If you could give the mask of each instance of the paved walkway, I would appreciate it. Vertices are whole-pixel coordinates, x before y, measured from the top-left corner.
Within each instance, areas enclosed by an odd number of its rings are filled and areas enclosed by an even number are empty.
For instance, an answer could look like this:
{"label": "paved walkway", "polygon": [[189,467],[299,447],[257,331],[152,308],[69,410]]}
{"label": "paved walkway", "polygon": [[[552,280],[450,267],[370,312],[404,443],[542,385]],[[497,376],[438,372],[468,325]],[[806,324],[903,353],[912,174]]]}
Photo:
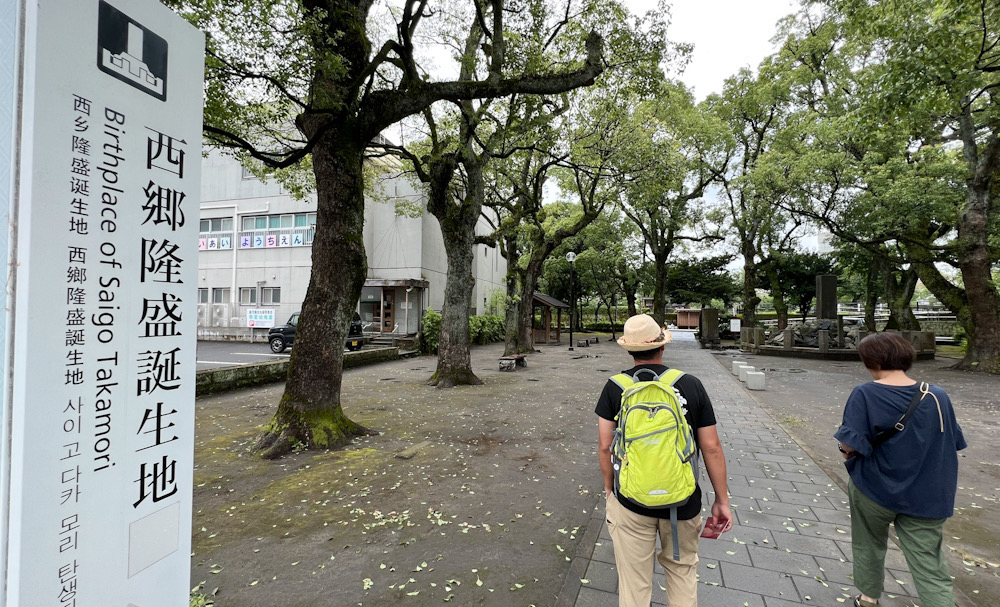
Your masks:
{"label": "paved walkway", "polygon": [[[732,376],[710,351],[700,349],[689,334],[677,332],[675,343],[666,349],[665,363],[700,377],[713,401],[720,436],[726,453],[734,528],[717,540],[701,539],[699,574],[699,604],[708,606],[785,607],[800,605],[852,605],[850,523],[846,495],[759,405],[736,377]],[[601,502],[571,568],[556,607],[605,607],[617,605],[617,578],[613,550]],[[890,542],[882,605],[893,607],[912,605],[915,591],[901,552]],[[652,605],[666,605],[661,569],[657,563]],[[710,505],[714,496],[704,470],[700,482],[705,493],[704,505]],[[587,581],[576,584],[575,575]]]}

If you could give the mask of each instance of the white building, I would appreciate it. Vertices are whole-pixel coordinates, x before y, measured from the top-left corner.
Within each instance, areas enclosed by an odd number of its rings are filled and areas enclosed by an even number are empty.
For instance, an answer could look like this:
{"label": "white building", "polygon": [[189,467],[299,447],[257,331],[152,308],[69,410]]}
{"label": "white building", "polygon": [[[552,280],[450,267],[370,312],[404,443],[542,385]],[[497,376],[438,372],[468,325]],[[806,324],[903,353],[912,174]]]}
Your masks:
{"label": "white building", "polygon": [[[251,327],[270,327],[270,317],[259,310],[273,310],[273,323],[281,324],[302,306],[311,269],[311,249],[316,219],[315,197],[297,201],[276,181],[261,182],[232,158],[213,152],[203,160],[202,173],[199,255],[199,337],[250,336]],[[406,201],[424,206],[425,197],[406,177],[395,177],[381,182],[383,201],[366,201],[364,239],[369,273],[357,308],[368,331],[406,335],[417,333],[424,310],[442,308],[448,264],[438,220],[426,213],[416,218],[396,214],[396,202]],[[470,314],[483,314],[491,292],[502,288],[507,264],[497,249],[477,244],[473,271],[476,282]]]}

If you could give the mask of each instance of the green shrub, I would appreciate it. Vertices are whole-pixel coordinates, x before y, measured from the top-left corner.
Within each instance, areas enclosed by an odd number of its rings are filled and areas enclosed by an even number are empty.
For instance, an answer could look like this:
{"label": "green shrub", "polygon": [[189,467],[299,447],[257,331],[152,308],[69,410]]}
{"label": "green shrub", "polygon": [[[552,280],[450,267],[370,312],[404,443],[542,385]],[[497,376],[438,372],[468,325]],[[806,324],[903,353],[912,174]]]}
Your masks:
{"label": "green shrub", "polygon": [[483,345],[504,341],[506,330],[505,320],[502,316],[488,315],[470,317],[469,321],[470,325],[470,344]]}
{"label": "green shrub", "polygon": [[[470,345],[483,345],[504,341],[506,330],[505,319],[501,316],[486,315],[469,317]],[[433,310],[427,310],[423,317],[422,328],[419,337],[419,351],[428,354],[436,354],[440,341],[441,322],[442,318],[439,313]]]}
{"label": "green shrub", "polygon": [[422,320],[422,328],[420,334],[420,351],[429,354],[436,354],[438,347],[440,337],[441,315],[432,309],[428,309],[425,313]]}
{"label": "green shrub", "polygon": [[955,345],[960,346],[965,345],[967,340],[967,336],[966,332],[964,328],[960,326],[957,326],[953,334],[953,338]]}

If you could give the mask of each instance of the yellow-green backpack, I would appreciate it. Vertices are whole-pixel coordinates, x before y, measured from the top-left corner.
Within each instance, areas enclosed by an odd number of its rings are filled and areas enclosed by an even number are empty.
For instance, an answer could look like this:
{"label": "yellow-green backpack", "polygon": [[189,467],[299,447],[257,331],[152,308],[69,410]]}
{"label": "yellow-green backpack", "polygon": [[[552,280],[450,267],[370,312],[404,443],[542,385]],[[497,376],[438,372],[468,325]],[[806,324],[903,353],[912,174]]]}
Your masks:
{"label": "yellow-green backpack", "polygon": [[615,419],[618,424],[611,447],[616,495],[633,504],[651,509],[669,509],[674,541],[674,560],[680,560],[676,525],[677,508],[685,504],[695,491],[697,472],[696,446],[692,430],[686,418],[674,385],[684,372],[671,368],[659,376],[650,369],[640,369],[633,376],[618,374],[610,378],[623,389],[620,411]]}

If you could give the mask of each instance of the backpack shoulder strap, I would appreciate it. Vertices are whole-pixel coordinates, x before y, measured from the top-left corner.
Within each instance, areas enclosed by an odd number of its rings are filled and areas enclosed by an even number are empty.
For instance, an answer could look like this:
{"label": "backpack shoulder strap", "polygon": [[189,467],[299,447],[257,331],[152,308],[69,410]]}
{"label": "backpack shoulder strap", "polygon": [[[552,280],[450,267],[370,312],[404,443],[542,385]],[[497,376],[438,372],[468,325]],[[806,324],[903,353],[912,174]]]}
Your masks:
{"label": "backpack shoulder strap", "polygon": [[621,388],[623,392],[625,391],[633,385],[634,385],[635,381],[632,377],[624,373],[620,373],[615,375],[610,378],[612,382],[613,382]]}
{"label": "backpack shoulder strap", "polygon": [[685,374],[684,372],[674,368],[670,368],[659,377],[659,381],[665,382],[671,386],[674,386],[679,379]]}

